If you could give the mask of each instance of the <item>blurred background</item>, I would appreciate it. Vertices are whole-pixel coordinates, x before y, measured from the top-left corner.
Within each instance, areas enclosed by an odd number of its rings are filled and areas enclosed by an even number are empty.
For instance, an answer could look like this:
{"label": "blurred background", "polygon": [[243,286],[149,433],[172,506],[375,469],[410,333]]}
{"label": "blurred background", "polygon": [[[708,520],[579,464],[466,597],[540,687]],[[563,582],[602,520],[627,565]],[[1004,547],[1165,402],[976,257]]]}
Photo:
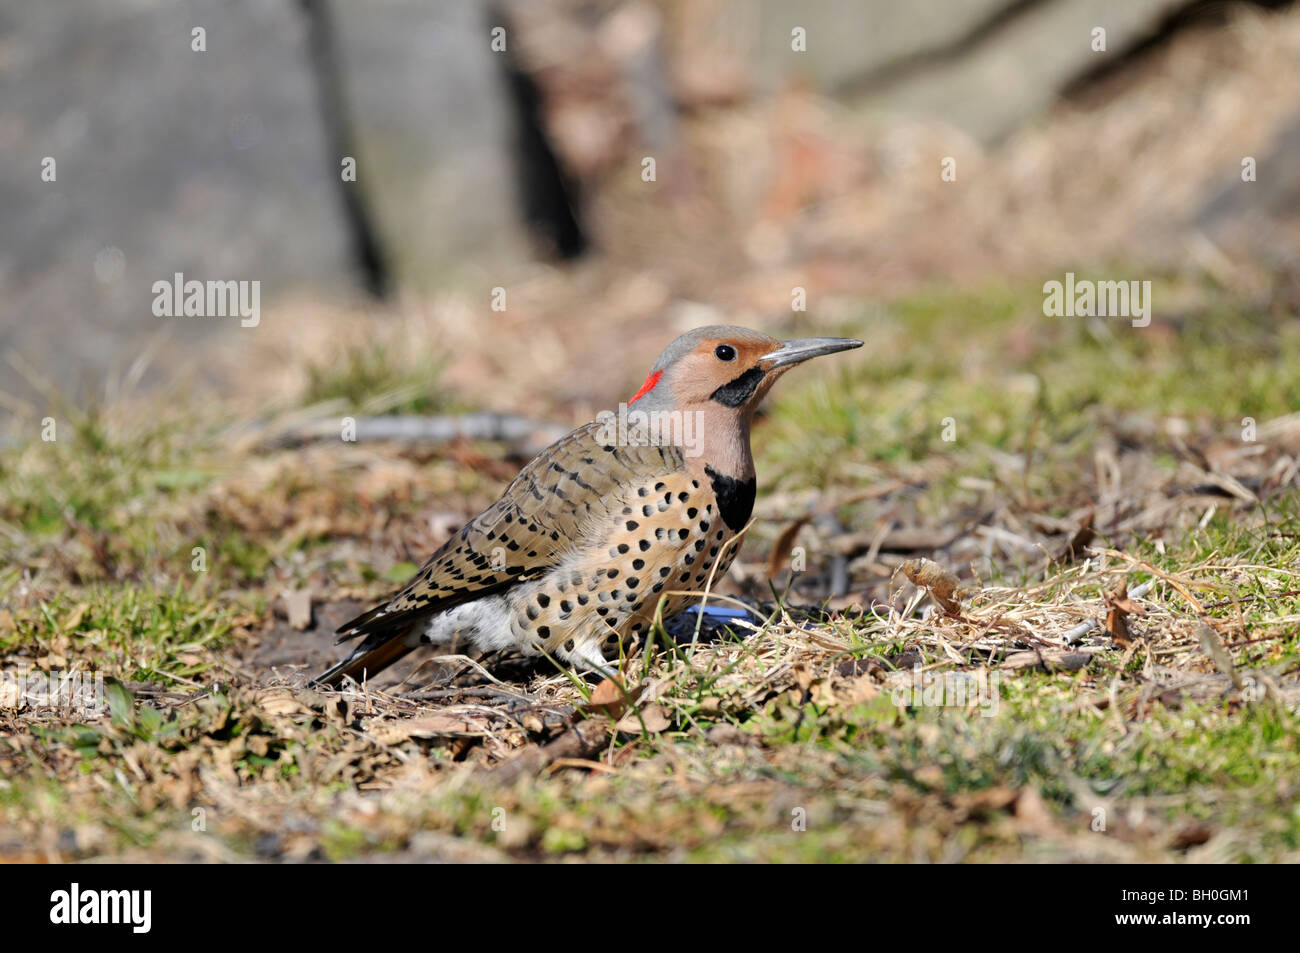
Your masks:
{"label": "blurred background", "polygon": [[[824,0],[794,5],[771,0],[459,2],[304,0],[109,0],[55,4],[0,0],[0,209],[0,399],[9,422],[39,418],[54,392],[87,403],[158,385],[263,400],[301,391],[310,368],[381,332],[445,371],[444,384],[469,404],[521,410],[533,400],[580,415],[631,386],[673,333],[706,322],[833,325],[914,287],[999,280],[1038,294],[1043,281],[1102,268],[1111,277],[1202,276],[1246,300],[1294,308],[1300,226],[1300,13],[1288,4],[1173,0]],[[261,281],[262,323],[253,329],[229,318],[156,318],[153,283],[182,272],[188,279]],[[792,311],[793,288],[806,289],[807,316]],[[493,288],[505,289],[505,310],[492,310]],[[346,157],[355,160],[355,182],[341,174]],[[1242,182],[1248,156],[1258,178]]]}

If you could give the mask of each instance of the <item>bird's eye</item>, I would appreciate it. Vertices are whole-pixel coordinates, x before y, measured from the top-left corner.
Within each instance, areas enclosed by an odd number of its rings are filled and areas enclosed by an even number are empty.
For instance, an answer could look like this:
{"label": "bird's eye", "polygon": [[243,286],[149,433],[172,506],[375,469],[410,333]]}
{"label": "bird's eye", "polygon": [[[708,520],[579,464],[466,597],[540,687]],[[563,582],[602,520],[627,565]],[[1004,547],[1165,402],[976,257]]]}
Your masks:
{"label": "bird's eye", "polygon": [[735,359],[737,355],[735,348],[728,344],[719,344],[715,350],[715,356],[722,361],[731,361]]}

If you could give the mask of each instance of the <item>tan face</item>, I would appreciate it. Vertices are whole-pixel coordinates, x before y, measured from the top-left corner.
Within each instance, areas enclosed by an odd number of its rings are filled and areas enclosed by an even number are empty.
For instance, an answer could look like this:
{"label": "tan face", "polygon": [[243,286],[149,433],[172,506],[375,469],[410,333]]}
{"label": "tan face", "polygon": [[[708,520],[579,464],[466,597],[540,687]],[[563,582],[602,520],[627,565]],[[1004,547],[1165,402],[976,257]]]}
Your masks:
{"label": "tan face", "polygon": [[672,369],[671,384],[678,403],[684,405],[713,403],[731,407],[756,406],[774,382],[787,368],[766,366],[762,358],[780,348],[779,340],[754,332],[748,334],[704,339],[680,359]]}
{"label": "tan face", "polygon": [[858,340],[831,338],[811,338],[782,341],[765,334],[741,327],[717,325],[694,329],[681,336],[665,349],[640,390],[629,402],[647,399],[640,409],[688,409],[706,412],[714,419],[733,417],[743,425],[778,378],[794,365],[815,357],[862,346]]}
{"label": "tan face", "polygon": [[861,346],[861,341],[835,338],[812,338],[783,341],[749,329],[720,325],[698,328],[676,339],[663,353],[632,402],[645,399],[638,409],[646,411],[682,411],[699,415],[700,453],[689,455],[689,466],[713,467],[714,472],[742,481],[753,476],[753,463],[749,445],[749,427],[753,413],[777,379],[792,366],[815,357]]}

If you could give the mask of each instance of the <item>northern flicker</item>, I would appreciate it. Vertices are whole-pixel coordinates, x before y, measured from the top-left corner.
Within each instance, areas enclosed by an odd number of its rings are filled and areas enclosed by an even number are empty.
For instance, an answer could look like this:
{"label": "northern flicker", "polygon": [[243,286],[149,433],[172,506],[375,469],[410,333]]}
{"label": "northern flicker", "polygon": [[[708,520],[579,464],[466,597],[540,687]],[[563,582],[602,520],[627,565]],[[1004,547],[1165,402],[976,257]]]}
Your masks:
{"label": "northern flicker", "polygon": [[316,679],[326,685],[372,676],[420,645],[464,644],[486,650],[513,648],[527,655],[548,654],[574,666],[609,674],[605,648],[647,632],[663,597],[665,620],[690,605],[711,581],[725,573],[739,547],[734,538],[750,519],[757,489],[749,434],[754,411],[778,377],[799,362],[862,345],[852,339],[818,338],[784,341],[741,327],[713,326],[694,329],[673,341],[659,357],[638,392],[615,413],[605,413],[559,440],[526,465],[497,502],[469,522],[429,558],[411,582],[387,601],[339,628],[339,642],[363,636],[355,651]]}

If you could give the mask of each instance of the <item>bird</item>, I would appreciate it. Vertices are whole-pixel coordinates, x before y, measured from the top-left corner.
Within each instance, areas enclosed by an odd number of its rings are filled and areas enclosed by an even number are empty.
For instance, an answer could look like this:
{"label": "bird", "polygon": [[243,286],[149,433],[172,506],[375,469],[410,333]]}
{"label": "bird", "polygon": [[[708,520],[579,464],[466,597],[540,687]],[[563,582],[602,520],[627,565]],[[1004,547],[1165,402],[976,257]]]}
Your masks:
{"label": "bird", "polygon": [[757,486],[749,435],[755,411],[778,378],[809,359],[863,346],[860,340],[819,337],[784,341],[744,327],[714,325],[696,328],[676,338],[658,357],[640,389],[627,401],[559,439],[525,466],[497,501],[467,523],[428,558],[409,583],[384,602],[338,628],[336,644],[361,639],[353,651],[313,681],[324,688],[369,679],[419,646],[468,645],[485,651],[514,649],[526,656],[548,656],[575,669],[608,676],[616,672],[605,652],[649,632],[657,615],[666,620],[686,608],[729,568],[753,509]]}

